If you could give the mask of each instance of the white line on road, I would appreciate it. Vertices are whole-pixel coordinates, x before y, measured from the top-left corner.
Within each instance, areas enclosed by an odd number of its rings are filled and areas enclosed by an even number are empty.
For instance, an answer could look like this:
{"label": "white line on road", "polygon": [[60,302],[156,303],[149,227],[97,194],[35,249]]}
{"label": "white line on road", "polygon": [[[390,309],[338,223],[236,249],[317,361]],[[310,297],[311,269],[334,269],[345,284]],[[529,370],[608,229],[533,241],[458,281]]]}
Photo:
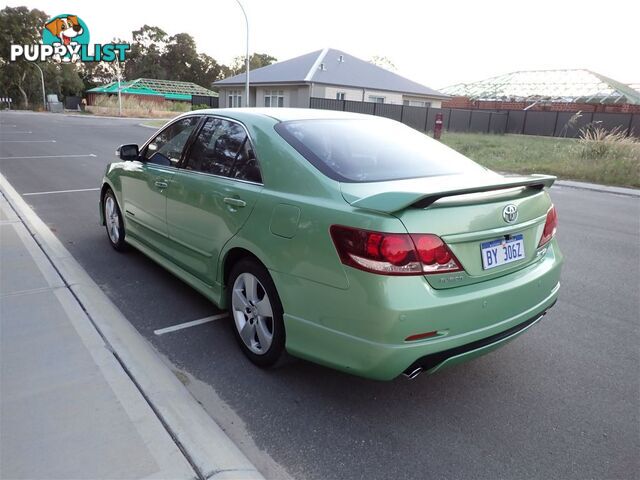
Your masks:
{"label": "white line on road", "polygon": [[179,330],[206,323],[227,317],[229,315],[226,313],[216,315],[176,325],[160,329],[154,331],[154,334],[161,335]]}
{"label": "white line on road", "polygon": [[84,189],[80,189],[62,190],[55,191],[33,192],[21,194],[24,196],[45,195],[48,194],[69,193],[82,192],[92,191],[96,191],[101,190],[98,188],[88,188]]}
{"label": "white line on road", "polygon": [[12,131],[10,132],[2,132],[2,133],[19,134],[31,134],[34,132],[30,131]]}
{"label": "white line on road", "polygon": [[56,140],[6,140],[2,139],[1,141],[0,139],[0,144],[5,143],[56,143]]}
{"label": "white line on road", "polygon": [[0,127],[7,127],[16,128],[17,126],[18,125],[6,124],[0,123]]}
{"label": "white line on road", "polygon": [[28,159],[51,158],[67,158],[90,157],[96,157],[96,154],[75,154],[70,155],[50,155],[28,156],[18,156],[4,157],[0,157],[0,160],[7,159]]}

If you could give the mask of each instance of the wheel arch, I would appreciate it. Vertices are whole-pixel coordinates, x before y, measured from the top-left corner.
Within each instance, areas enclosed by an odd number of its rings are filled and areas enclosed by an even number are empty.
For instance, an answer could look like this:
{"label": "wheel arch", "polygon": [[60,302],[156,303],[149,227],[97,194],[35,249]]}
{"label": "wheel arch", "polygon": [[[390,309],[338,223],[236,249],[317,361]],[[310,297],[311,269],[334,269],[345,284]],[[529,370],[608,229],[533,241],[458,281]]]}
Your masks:
{"label": "wheel arch", "polygon": [[244,258],[249,258],[256,261],[266,269],[268,269],[264,262],[261,261],[259,257],[247,249],[245,248],[236,246],[228,250],[225,254],[222,263],[222,276],[221,278],[223,287],[227,285],[231,271],[234,265]]}

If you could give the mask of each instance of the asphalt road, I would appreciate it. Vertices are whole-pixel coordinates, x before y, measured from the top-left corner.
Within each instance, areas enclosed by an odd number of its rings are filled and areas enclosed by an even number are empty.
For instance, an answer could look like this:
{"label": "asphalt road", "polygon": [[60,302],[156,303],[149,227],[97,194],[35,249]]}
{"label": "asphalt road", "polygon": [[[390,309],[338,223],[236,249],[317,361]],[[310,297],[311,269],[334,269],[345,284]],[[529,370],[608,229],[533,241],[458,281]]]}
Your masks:
{"label": "asphalt road", "polygon": [[[559,214],[559,240],[566,259],[559,302],[540,324],[507,346],[472,362],[411,381],[400,379],[386,383],[362,380],[296,359],[271,372],[252,367],[236,346],[227,321],[221,320],[159,336],[152,333],[157,329],[213,315],[217,310],[208,301],[136,251],[119,254],[109,246],[103,227],[98,225],[98,191],[89,191],[23,196],[127,317],[174,366],[196,397],[267,476],[316,479],[467,478],[569,479],[640,478],[640,199],[559,187],[551,192]],[[21,194],[64,190],[97,188],[107,163],[111,162],[116,145],[144,141],[153,131],[138,125],[139,121],[42,114],[1,113],[0,118],[0,170]]]}

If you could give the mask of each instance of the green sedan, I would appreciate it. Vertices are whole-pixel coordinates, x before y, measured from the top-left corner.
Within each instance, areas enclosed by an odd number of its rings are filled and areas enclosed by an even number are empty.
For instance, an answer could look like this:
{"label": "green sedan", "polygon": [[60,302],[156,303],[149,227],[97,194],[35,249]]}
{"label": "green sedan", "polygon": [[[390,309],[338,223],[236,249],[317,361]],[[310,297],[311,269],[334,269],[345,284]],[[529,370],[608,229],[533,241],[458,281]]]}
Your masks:
{"label": "green sedan", "polygon": [[110,243],[117,251],[133,245],[223,309],[228,309],[239,346],[250,360],[263,368],[275,364],[285,352],[333,368],[372,379],[389,380],[403,373],[410,378],[471,359],[501,346],[535,324],[557,300],[563,258],[556,241],[557,214],[547,191],[556,178],[542,175],[506,176],[489,170],[419,132],[392,120],[364,115],[306,109],[211,109],[187,113],[170,122],[142,146],[122,145],[117,151],[120,161],[108,165],[101,190],[100,210]]}

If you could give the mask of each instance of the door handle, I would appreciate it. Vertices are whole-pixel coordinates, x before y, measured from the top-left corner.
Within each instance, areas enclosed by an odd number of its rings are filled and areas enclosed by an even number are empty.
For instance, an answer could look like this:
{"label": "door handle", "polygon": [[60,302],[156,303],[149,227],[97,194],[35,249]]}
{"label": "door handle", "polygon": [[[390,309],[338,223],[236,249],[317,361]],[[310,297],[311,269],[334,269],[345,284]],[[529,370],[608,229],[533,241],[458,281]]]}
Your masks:
{"label": "door handle", "polygon": [[168,187],[168,183],[166,181],[158,180],[154,182],[154,185],[158,188],[163,189]]}
{"label": "door handle", "polygon": [[241,208],[246,206],[246,202],[238,198],[229,197],[225,197],[223,200],[225,204],[232,205],[230,206]]}

